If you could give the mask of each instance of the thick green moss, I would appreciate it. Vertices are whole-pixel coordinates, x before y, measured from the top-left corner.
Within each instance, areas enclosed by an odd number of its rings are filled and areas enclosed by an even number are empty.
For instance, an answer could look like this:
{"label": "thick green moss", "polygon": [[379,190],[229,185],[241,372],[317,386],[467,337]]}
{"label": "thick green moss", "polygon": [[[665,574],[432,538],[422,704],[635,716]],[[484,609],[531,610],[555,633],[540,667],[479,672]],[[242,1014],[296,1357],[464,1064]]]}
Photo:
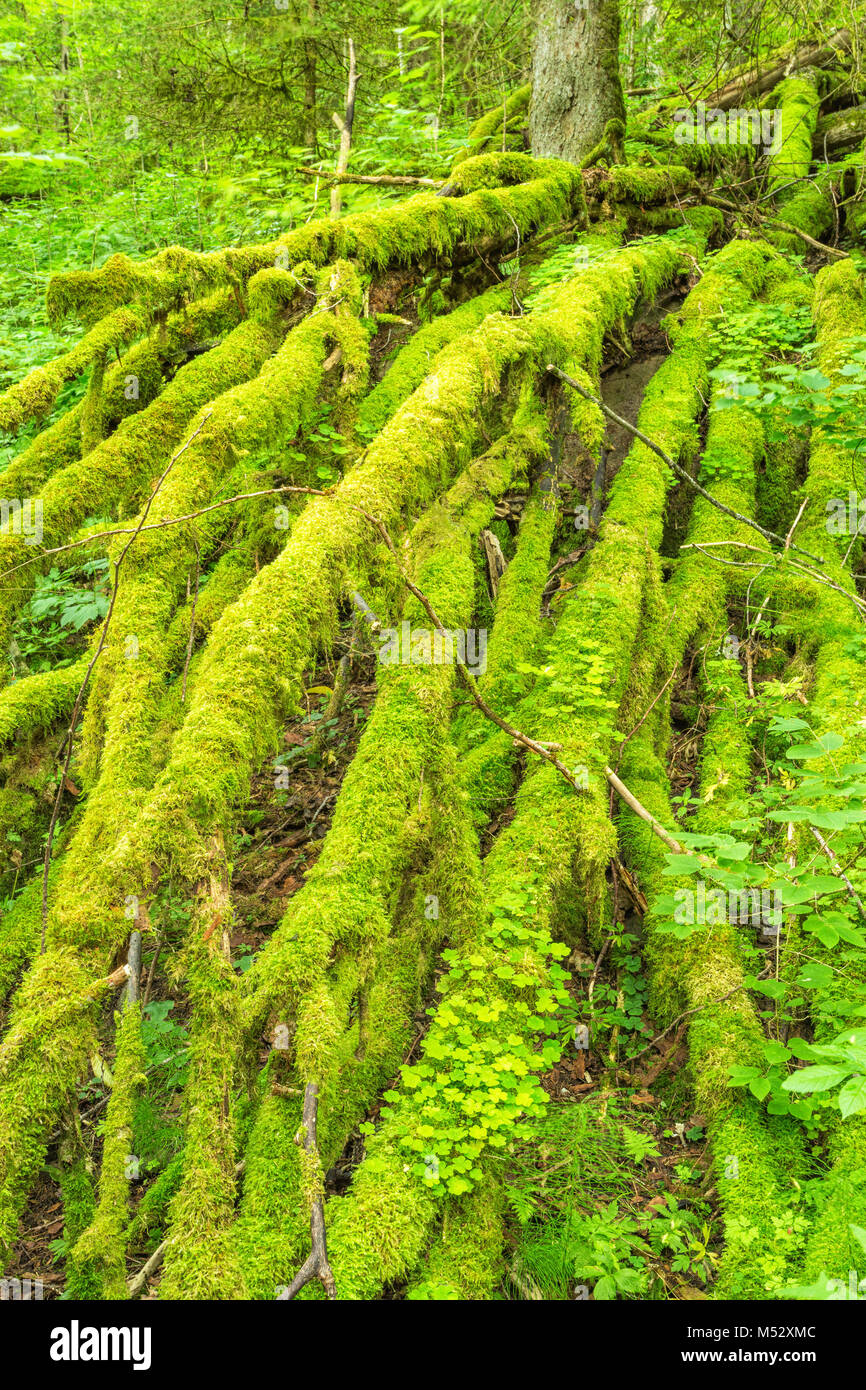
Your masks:
{"label": "thick green moss", "polygon": [[[92,781],[101,759],[107,773],[93,792],[82,836],[97,838],[129,817],[129,797],[151,785],[154,771],[150,741],[169,654],[165,634],[180,591],[190,575],[191,542],[187,528],[170,527],[142,535],[125,562],[111,634],[96,673],[85,720],[82,759],[87,779]],[[151,522],[193,511],[222,487],[226,472],[235,460],[274,453],[311,422],[318,407],[324,361],[334,340],[343,345],[346,361],[355,365],[362,383],[366,364],[366,337],[358,343],[350,303],[339,315],[321,312],[297,325],[256,377],[214,399],[193,423],[194,438],[169,476],[149,512]],[[225,526],[225,514],[219,510],[199,519],[195,532],[200,562],[207,562]],[[267,272],[268,279],[281,281],[286,295],[293,292],[289,273],[277,269]],[[123,536],[111,548],[115,558],[128,538]],[[134,657],[129,657],[129,636],[135,640]],[[357,303],[360,295],[355,281],[354,298]],[[341,284],[333,292],[342,299]]]}
{"label": "thick green moss", "polygon": [[[14,901],[3,913],[0,919],[0,1004],[5,1000],[23,968],[38,949],[41,932],[42,878],[41,872],[27,884]],[[56,884],[57,864],[52,866],[49,880],[49,896],[53,895]]]}
{"label": "thick green moss", "polygon": [[[141,497],[165,466],[197,412],[218,395],[255,374],[279,342],[276,326],[267,327],[250,317],[229,335],[218,347],[183,366],[151,405],[122,421],[113,434],[79,460],[50,478],[42,492],[42,545],[61,545],[89,515],[100,515],[113,505]],[[8,578],[0,597],[0,647],[6,644],[13,614],[31,593],[34,581],[33,565]],[[30,555],[22,537],[8,534],[0,539],[0,569],[8,569]]]}
{"label": "thick green moss", "polygon": [[14,433],[28,420],[41,418],[49,414],[64,383],[77,377],[90,366],[102,362],[103,366],[109,350],[119,351],[146,331],[147,318],[137,306],[116,308],[86,334],[72,350],[42,367],[34,369],[24,380],[0,394],[0,431]]}
{"label": "thick green moss", "polygon": [[812,138],[816,127],[820,98],[814,81],[801,77],[789,77],[779,84],[768,100],[768,105],[778,107],[777,119],[781,128],[777,135],[777,147],[771,155],[768,166],[768,192],[779,195],[792,184],[808,175],[812,160]]}
{"label": "thick green moss", "polygon": [[[866,706],[866,685],[862,662],[855,655],[863,628],[851,603],[841,594],[813,583],[797,591],[792,585],[786,619],[801,638],[803,653],[813,660],[809,721],[817,734],[849,729],[862,720]],[[856,1267],[857,1251],[852,1249],[849,1224],[866,1222],[866,1184],[863,1180],[862,1154],[866,1126],[861,1115],[845,1119],[838,1115],[830,1123],[828,1141],[830,1164],[824,1200],[810,1235],[804,1266],[807,1279],[814,1279],[823,1270],[832,1277],[847,1281],[849,1268]],[[802,545],[824,556],[826,576],[850,592],[854,588],[850,569],[842,566],[842,555],[852,539],[849,535],[834,536],[827,533],[828,505],[832,497],[847,498],[851,479],[851,452],[827,431],[815,430],[812,435],[808,473],[803,489],[811,500],[797,533]],[[851,340],[866,333],[866,313],[862,283],[851,261],[839,261],[821,271],[815,281],[814,315],[818,346],[817,365],[835,384],[845,380],[841,375],[852,349]],[[846,977],[840,977],[837,987],[840,996],[850,994],[851,966]],[[823,1040],[827,1029],[819,1024],[815,1036]],[[839,965],[828,951],[827,962],[835,971]],[[834,1036],[843,1024],[839,1017],[831,1031]],[[822,948],[816,943],[815,954],[820,958]],[[847,745],[856,757],[855,746]]]}
{"label": "thick green moss", "polygon": [[[351,215],[336,221],[320,218],[269,243],[201,254],[171,247],[147,261],[136,263],[121,255],[114,256],[99,270],[54,276],[48,291],[49,310],[56,322],[74,314],[88,322],[95,322],[115,307],[132,302],[146,304],[151,312],[175,308],[184,295],[193,297],[228,283],[243,284],[258,271],[276,266],[286,269],[304,262],[320,265],[336,259],[351,259],[367,270],[449,252],[460,242],[489,237],[511,237],[516,228],[523,238],[538,225],[564,220],[571,212],[577,187],[572,166],[545,160],[534,177],[516,187],[485,186],[461,198],[441,198],[425,192],[394,206]],[[477,165],[477,179],[496,185],[495,156],[485,176]]]}
{"label": "thick green moss", "polygon": [[0,742],[15,738],[23,742],[48,731],[59,721],[70,716],[88,664],[87,658],[82,658],[71,665],[27,676],[0,690]]}
{"label": "thick green moss", "polygon": [[470,128],[467,147],[455,156],[454,166],[470,157],[482,154],[494,146],[502,149],[503,143],[510,148],[520,147],[515,143],[519,140],[520,127],[526,122],[531,94],[531,83],[526,83],[509,93],[502,104],[484,113]]}
{"label": "thick green moss", "polygon": [[475,296],[448,314],[441,315],[416,331],[410,340],[399,352],[380,383],[362,399],[358,414],[358,433],[367,439],[378,433],[391,418],[397,409],[420,384],[431,370],[435,370],[435,359],[440,350],[456,340],[461,334],[478,326],[489,313],[504,309],[509,301],[509,289],[504,286],[495,286],[483,294]]}
{"label": "thick green moss", "polygon": [[[721,1297],[768,1297],[784,1278],[798,1243],[785,1237],[793,1195],[790,1178],[804,1171],[802,1138],[792,1121],[767,1120],[759,1103],[727,1087],[729,1068],[746,1060],[763,1065],[763,1032],[748,994],[741,991],[724,998],[744,978],[737,929],[723,925],[681,941],[657,931],[652,907],[659,892],[675,888],[676,880],[661,878],[666,859],[662,845],[630,811],[622,809],[620,838],[650,902],[648,951],[652,972],[652,1000],[659,1022],[667,1022],[684,1009],[698,1009],[689,1026],[689,1047],[697,1107],[706,1118],[725,1221],[726,1245],[716,1290]],[[691,549],[681,558],[656,623],[661,654],[657,665],[642,668],[629,724],[639,704],[645,708],[673,665],[680,663],[688,641],[719,642],[727,629],[727,599],[738,573]],[[699,814],[690,829],[714,833],[727,830],[731,816],[741,813],[751,778],[751,750],[743,737],[742,712],[746,694],[738,666],[730,661],[706,695],[711,712],[701,754]],[[737,406],[712,413],[700,478],[721,501],[748,515],[753,509],[756,467],[762,452],[761,430],[754,418]],[[628,786],[664,825],[673,823],[664,764],[670,719],[662,701],[652,719],[625,747],[621,772]],[[688,539],[691,544],[717,538],[745,539],[746,527],[723,518],[699,497],[692,510]],[[753,290],[764,284],[776,295],[786,288],[782,275],[774,273],[764,247],[765,270],[750,281]],[[651,628],[645,637],[648,649],[656,642]]]}
{"label": "thick green moss", "polygon": [[141,1013],[138,1003],[127,1005],[117,1022],[115,1062],[111,1095],[107,1107],[99,1185],[99,1200],[93,1220],[77,1241],[67,1261],[67,1286],[70,1296],[79,1298],[124,1299],[127,1295],[126,1285],[125,1236],[129,1199],[129,1187],[133,1114],[137,1097],[145,1081],[145,1055],[141,1037]]}
{"label": "thick green moss", "polygon": [[490,1176],[469,1196],[449,1201],[445,1207],[441,1227],[410,1283],[409,1296],[485,1301],[494,1297],[501,1283],[504,1270],[504,1228],[505,1202],[501,1185]]}
{"label": "thick green moss", "polygon": [[180,1153],[168,1164],[149,1187],[139,1202],[127,1232],[127,1245],[130,1250],[144,1242],[153,1228],[162,1224],[170,1202],[179,1188],[183,1171],[183,1154]]}
{"label": "thick green moss", "polygon": [[[168,1243],[159,1290],[162,1299],[241,1299],[245,1294],[241,1271],[228,1236],[236,1199],[236,1149],[233,1040],[238,1033],[236,976],[218,948],[219,925],[210,943],[194,938],[187,955],[189,989],[193,1007],[190,1040],[190,1072],[184,1098],[185,1142],[181,1183],[170,1204],[168,1216]],[[193,925],[202,934],[207,921],[200,919]]]}

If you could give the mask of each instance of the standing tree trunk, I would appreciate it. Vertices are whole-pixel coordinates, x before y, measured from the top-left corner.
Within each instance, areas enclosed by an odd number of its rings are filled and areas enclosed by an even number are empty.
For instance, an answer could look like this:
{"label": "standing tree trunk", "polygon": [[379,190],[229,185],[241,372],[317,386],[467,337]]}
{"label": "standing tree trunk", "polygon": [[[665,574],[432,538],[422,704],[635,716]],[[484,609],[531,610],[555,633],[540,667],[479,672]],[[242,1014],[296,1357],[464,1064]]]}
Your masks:
{"label": "standing tree trunk", "polygon": [[529,128],[532,153],[540,157],[556,157],[578,164],[600,141],[610,120],[626,121],[618,55],[620,25],[618,0],[537,0],[532,73],[532,97]]}
{"label": "standing tree trunk", "polygon": [[[69,109],[70,95],[68,88],[64,85],[55,95],[55,106],[57,126],[64,136],[65,144],[69,146],[71,138],[70,113]],[[65,76],[69,70],[69,55],[68,42],[69,26],[67,18],[58,14],[58,7],[55,3],[54,9],[59,19],[60,41],[60,51],[59,70]]]}
{"label": "standing tree trunk", "polygon": [[304,90],[303,100],[304,118],[304,143],[312,152],[315,159],[318,153],[317,134],[317,50],[315,34],[315,28],[317,20],[317,9],[316,0],[308,0],[307,15],[309,27],[309,35],[303,40],[303,56]]}
{"label": "standing tree trunk", "polygon": [[[354,44],[351,35],[348,39],[348,81],[345,113],[345,117],[341,119],[337,113],[333,113],[333,119],[340,133],[340,144],[335,174],[340,175],[345,173],[348,167],[352,138],[357,82],[357,74]],[[340,182],[335,182],[331,190],[330,201],[330,216],[337,219],[340,215],[342,202]]]}

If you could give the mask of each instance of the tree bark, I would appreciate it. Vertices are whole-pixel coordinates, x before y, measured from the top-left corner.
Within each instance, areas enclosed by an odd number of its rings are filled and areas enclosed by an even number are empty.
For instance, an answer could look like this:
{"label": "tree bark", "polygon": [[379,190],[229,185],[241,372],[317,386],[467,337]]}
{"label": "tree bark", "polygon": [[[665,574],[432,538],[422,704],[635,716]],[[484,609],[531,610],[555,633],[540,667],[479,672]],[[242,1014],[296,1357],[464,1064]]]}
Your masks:
{"label": "tree bark", "polygon": [[532,153],[540,157],[557,157],[577,164],[599,143],[610,120],[625,121],[625,112],[618,57],[620,24],[618,0],[537,0],[532,73],[532,97],[529,128]]}
{"label": "tree bark", "polygon": [[751,69],[734,78],[705,98],[707,105],[723,111],[737,106],[746,94],[758,96],[772,90],[781,79],[809,66],[822,67],[831,66],[852,47],[852,35],[849,29],[839,29],[824,44],[810,43],[790,53],[783,52],[770,58],[765,67]]}
{"label": "tree bark", "polygon": [[342,120],[335,112],[332,117],[340,132],[340,143],[336,169],[336,180],[332,186],[330,198],[330,216],[337,219],[340,215],[342,202],[340,183],[347,170],[351,146],[354,118],[357,82],[357,74],[354,44],[351,35],[348,39],[348,79],[345,114]]}
{"label": "tree bark", "polygon": [[311,150],[315,159],[318,152],[317,137],[317,50],[315,36],[315,27],[317,20],[317,9],[316,0],[308,0],[307,15],[310,33],[303,42],[304,94],[303,98],[304,120],[304,145]]}

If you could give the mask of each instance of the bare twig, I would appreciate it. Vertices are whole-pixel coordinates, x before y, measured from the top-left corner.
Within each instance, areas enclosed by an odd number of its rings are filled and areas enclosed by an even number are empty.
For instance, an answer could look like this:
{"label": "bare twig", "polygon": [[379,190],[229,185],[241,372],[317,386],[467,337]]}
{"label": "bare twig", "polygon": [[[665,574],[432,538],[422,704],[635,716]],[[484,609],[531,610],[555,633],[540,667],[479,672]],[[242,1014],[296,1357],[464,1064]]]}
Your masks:
{"label": "bare twig", "polygon": [[68,730],[66,753],[47,833],[43,872],[41,922],[40,955],[45,952],[48,909],[48,884],[53,840],[73,752],[75,730],[91,674],[104,648],[117,599],[119,571],[127,553],[142,529],[154,500],[162,484],[175,463],[189,447],[211,416],[210,410],[182,447],[172,457],[158,480],[143,509],[139,523],[115,562],[111,601],[102,626],[98,646],[89,664],[76,698]]}
{"label": "bare twig", "polygon": [[405,175],[366,175],[343,173],[330,173],[326,171],[305,167],[298,167],[295,172],[307,178],[318,178],[332,183],[343,184],[360,184],[401,187],[417,186],[428,187],[440,187],[445,180]]}
{"label": "bare twig", "polygon": [[[737,521],[752,528],[769,540],[785,546],[785,538],[763,527],[752,519],[729,508],[705,489],[678,463],[657,444],[630,422],[615,412],[600,399],[586,390],[582,385],[552,364],[548,364],[546,370],[563,381],[596,406],[611,419],[632,434],[666,463],[674,473],[720,511]],[[791,546],[797,553],[805,555],[815,563],[823,564],[823,560],[796,546]]]}
{"label": "bare twig", "polygon": [[642,819],[649,824],[654,833],[674,852],[680,854],[685,853],[684,849],[674,837],[670,835],[652,815],[629,790],[612,769],[605,767],[604,772],[608,781],[623,801]]}
{"label": "bare twig", "polygon": [[193,531],[192,537],[196,555],[195,575],[192,599],[189,636],[186,650],[182,681],[181,704],[185,704],[188,674],[194,641],[196,608],[198,599],[200,576],[200,548],[197,537]]}
{"label": "bare twig", "polygon": [[[779,218],[753,212],[753,216],[760,222],[775,226],[799,237],[805,242],[823,253],[838,259],[846,259],[848,253],[827,245],[815,239],[798,227]],[[736,205],[714,195],[706,194],[706,202],[738,213],[742,211]]]}
{"label": "bare twig", "polygon": [[[744,983],[740,983],[724,995],[719,998],[697,1006],[686,1011],[673,1020],[671,1024],[638,1052],[628,1057],[629,1065],[664,1039],[667,1035],[687,1018],[704,1009],[714,1007],[726,1001],[734,995],[747,987]],[[757,978],[760,979],[767,978],[763,974]]]}
{"label": "bare twig", "polygon": [[141,931],[136,929],[131,933],[128,951],[127,961],[129,972],[126,989],[126,1003],[131,1004],[137,1002],[140,996],[141,955],[142,949],[142,936]]}
{"label": "bare twig", "polygon": [[212,511],[243,501],[284,494],[298,494],[318,496],[331,496],[335,488],[322,489],[296,485],[282,485],[274,488],[263,489],[222,499],[190,513],[137,527],[119,527],[95,533],[60,547],[39,551],[31,557],[6,571],[6,575],[11,575],[33,563],[37,563],[51,556],[65,553],[100,540],[120,535],[135,535],[139,532],[161,529],[193,520]]}
{"label": "bare twig", "polygon": [[857,893],[853,885],[844,872],[835,853],[816,827],[810,826],[811,831],[826,857],[830,860],[833,871],[845,884],[849,894],[863,917],[866,919],[866,908]]}
{"label": "bare twig", "polygon": [[342,197],[340,189],[340,176],[347,172],[352,139],[358,76],[357,72],[355,50],[353,38],[348,36],[348,76],[345,115],[342,119],[337,113],[333,113],[333,120],[340,133],[340,141],[336,169],[336,180],[332,182],[330,200],[330,215],[333,220],[340,216]]}
{"label": "bare twig", "polygon": [[148,1280],[162,1264],[168,1247],[171,1242],[167,1239],[160,1244],[137,1274],[127,1282],[127,1289],[129,1298],[136,1298],[145,1288]]}
{"label": "bare twig", "polygon": [[[292,1301],[304,1286],[316,1278],[320,1280],[329,1299],[336,1298],[336,1286],[333,1273],[328,1262],[323,1205],[323,1198],[320,1192],[311,1203],[310,1221],[312,1249],[310,1255],[290,1285],[277,1297],[281,1301]],[[316,1148],[318,1092],[318,1083],[311,1082],[306,1086],[302,1112],[303,1146],[307,1155],[315,1157],[318,1165],[318,1157]]]}
{"label": "bare twig", "polygon": [[[785,551],[789,550],[794,532],[809,501],[809,497],[804,497],[796,516],[785,538]],[[756,632],[772,592],[769,588],[747,635],[748,642]]]}

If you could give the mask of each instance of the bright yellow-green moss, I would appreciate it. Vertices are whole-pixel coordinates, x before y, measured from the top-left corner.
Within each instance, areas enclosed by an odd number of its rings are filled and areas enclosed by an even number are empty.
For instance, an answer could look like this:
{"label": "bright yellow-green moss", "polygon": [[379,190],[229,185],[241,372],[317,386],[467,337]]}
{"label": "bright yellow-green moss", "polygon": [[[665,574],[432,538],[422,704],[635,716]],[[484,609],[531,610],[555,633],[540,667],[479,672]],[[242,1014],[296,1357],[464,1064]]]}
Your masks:
{"label": "bright yellow-green moss", "polygon": [[188,953],[190,994],[193,1007],[190,1043],[190,1074],[185,1093],[185,1141],[182,1181],[169,1207],[169,1239],[160,1286],[161,1299],[239,1299],[245,1296],[240,1269],[228,1239],[228,1227],[234,1213],[236,1145],[232,1040],[238,1032],[236,977],[213,940],[211,945],[195,943]]}
{"label": "bright yellow-green moss", "polygon": [[[124,418],[144,408],[157,396],[164,383],[164,373],[173,372],[182,364],[188,350],[200,347],[216,336],[235,327],[241,315],[235,297],[223,291],[169,316],[163,330],[134,345],[119,362],[112,362],[106,370],[102,394],[102,424],[105,435],[111,433]],[[23,497],[37,495],[48,477],[60,472],[80,457],[84,402],[80,402],[40,434],[2,472],[3,495]]]}
{"label": "bright yellow-green moss", "polygon": [[791,193],[791,185],[807,176],[812,162],[812,137],[815,130],[820,100],[814,81],[801,77],[789,77],[779,84],[768,100],[768,105],[778,107],[777,120],[780,128],[776,137],[777,148],[772,152],[768,167],[768,192],[780,196],[783,190]]}
{"label": "bright yellow-green moss", "polygon": [[[326,1158],[338,1152],[380,1086],[393,1074],[409,1034],[409,1005],[425,982],[416,965],[418,928],[436,940],[443,929],[455,931],[467,866],[477,862],[477,850],[462,837],[461,819],[453,803],[434,812],[438,873],[431,876],[437,908],[430,919],[416,905],[409,910],[418,924],[409,940],[395,939],[400,889],[416,855],[415,835],[408,832],[426,772],[428,785],[438,785],[455,674],[453,662],[380,666],[380,694],[343,785],[321,856],[244,984],[251,990],[249,1029],[258,1032],[263,1014],[294,1020],[290,1077],[299,1093],[311,1079],[320,1083],[319,1145]],[[460,477],[444,499],[412,532],[418,567],[416,578],[447,630],[465,630],[471,618],[474,585],[469,545],[492,515],[494,503],[532,451],[534,436],[524,425],[524,439],[502,439]],[[257,1166],[259,1145],[274,1126],[293,1123],[297,1109],[276,1098],[263,1106],[251,1143],[252,1174],[237,1235],[251,1287],[264,1294],[287,1263],[306,1222],[298,1157],[288,1153],[278,1191],[272,1164]],[[413,599],[404,615],[411,628],[424,630],[430,619]],[[446,862],[446,845],[464,850],[460,866]],[[261,1226],[267,1213],[280,1214],[266,1237]],[[444,769],[452,787],[454,769]]]}
{"label": "bright yellow-green moss", "polygon": [[132,1123],[136,1099],[145,1081],[145,1055],[141,1037],[141,1013],[138,1003],[127,1005],[117,1022],[116,1051],[112,1088],[105,1122],[98,1205],[92,1222],[79,1238],[67,1261],[67,1284],[70,1295],[77,1298],[122,1299],[126,1297],[125,1229],[129,1202],[128,1186],[135,1160],[131,1152]]}
{"label": "bright yellow-green moss", "polygon": [[526,122],[531,92],[531,84],[527,83],[508,94],[502,104],[484,113],[470,128],[467,147],[455,156],[455,166],[470,157],[480,155],[493,148],[503,149],[503,143],[509,148],[515,148],[519,137],[519,130]]}
{"label": "bright yellow-green moss", "polygon": [[84,399],[81,422],[82,438],[82,455],[87,453],[101,443],[105,435],[103,392],[106,364],[106,353],[99,353],[93,360],[87,391]]}
{"label": "bright yellow-green moss", "polygon": [[[165,633],[181,588],[190,573],[193,548],[187,527],[169,527],[142,535],[127,557],[116,603],[112,632],[98,667],[86,717],[83,759],[90,779],[102,757],[107,774],[93,796],[87,813],[97,837],[131,815],[129,798],[152,782],[152,760],[149,737],[157,710],[155,697],[165,679],[166,646]],[[354,363],[364,381],[366,339],[355,343],[351,301],[337,315],[320,312],[297,325],[257,376],[212,401],[191,425],[192,442],[179,459],[150,509],[149,521],[193,512],[220,488],[226,470],[236,459],[276,452],[313,418],[318,402],[323,364],[333,341],[345,346],[347,361]],[[216,510],[201,518],[194,526],[200,560],[208,560],[225,522],[225,513]],[[275,269],[266,275],[282,282],[286,295],[292,292],[290,273]],[[115,541],[111,553],[116,557],[128,536]],[[333,293],[342,300],[339,284]],[[103,815],[96,811],[107,800]],[[356,305],[360,296],[355,282]]]}
{"label": "bright yellow-green moss", "polygon": [[508,287],[495,286],[484,294],[475,296],[449,314],[441,315],[419,329],[397,355],[382,381],[362,400],[358,414],[358,433],[367,439],[380,431],[407,397],[421,384],[425,376],[433,369],[437,353],[466,331],[477,327],[487,314],[505,308],[509,300]]}
{"label": "bright yellow-green moss", "polygon": [[[866,685],[862,662],[855,654],[863,627],[852,604],[842,594],[815,583],[790,588],[794,606],[785,616],[803,641],[803,652],[814,660],[809,720],[816,733],[845,730],[862,720],[866,706]],[[824,1270],[829,1276],[847,1280],[849,1268],[856,1266],[848,1225],[866,1222],[866,1184],[863,1180],[863,1149],[866,1124],[859,1114],[846,1119],[837,1114],[830,1122],[828,1140],[830,1167],[825,1195],[805,1253],[805,1273],[810,1280]],[[852,453],[827,430],[813,430],[807,476],[803,490],[811,500],[797,533],[801,544],[826,558],[822,573],[846,590],[854,588],[850,569],[841,563],[852,536],[827,534],[828,504],[834,498],[847,499],[852,477]],[[840,261],[822,270],[815,280],[814,314],[818,345],[817,364],[837,384],[851,350],[851,339],[866,333],[866,309],[862,283],[851,261]],[[850,983],[850,967],[847,979],[839,981],[840,994]],[[827,961],[835,970],[837,963],[828,952]],[[848,745],[851,755],[856,757],[856,746]],[[855,564],[859,546],[854,547]]]}
{"label": "bright yellow-green moss", "polygon": [[[517,664],[530,665],[538,658],[544,631],[540,616],[541,601],[549,570],[551,546],[558,514],[549,492],[534,489],[523,510],[515,553],[500,583],[493,628],[488,647],[487,669],[480,683],[481,691],[493,710],[506,718],[532,686],[532,673],[517,671]],[[513,789],[514,779],[512,741],[506,733],[496,732],[471,709],[456,724],[455,733],[469,752],[460,761],[459,776],[462,788],[469,797],[474,819],[481,826],[498,809],[504,807]]]}
{"label": "bright yellow-green moss", "polygon": [[136,1207],[135,1214],[128,1227],[127,1236],[128,1247],[132,1249],[144,1241],[154,1227],[162,1223],[169,1204],[179,1187],[183,1169],[183,1154],[180,1153],[167,1165],[146,1191]]}
{"label": "bright yellow-green moss", "polygon": [[449,1200],[444,1209],[442,1225],[410,1283],[408,1298],[453,1299],[487,1301],[494,1297],[501,1283],[504,1269],[504,1229],[505,1202],[501,1185],[488,1176],[475,1192],[466,1197]]}
{"label": "bright yellow-green moss", "polygon": [[608,170],[591,171],[587,176],[591,196],[603,197],[614,203],[628,202],[641,205],[657,203],[694,193],[697,187],[693,174],[683,166],[675,164],[661,168],[642,166],[617,165]]}
{"label": "bright yellow-green moss", "polygon": [[[0,918],[0,1004],[5,1000],[22,969],[38,948],[41,932],[42,874],[38,873],[21,891],[10,907],[5,910]],[[59,863],[55,862],[52,866],[49,877],[49,899],[54,893]]]}
{"label": "bright yellow-green moss", "polygon": [[[184,294],[194,297],[229,282],[244,283],[257,272],[275,265],[287,269],[306,261],[320,265],[336,259],[351,259],[370,269],[450,251],[460,242],[487,237],[512,237],[516,229],[523,238],[535,227],[567,218],[580,191],[572,166],[544,160],[540,173],[516,187],[485,187],[460,198],[448,198],[425,192],[394,206],[351,215],[336,221],[321,218],[266,244],[201,253],[171,247],[147,261],[136,263],[122,255],[114,255],[100,270],[55,275],[48,290],[49,311],[57,322],[72,314],[93,323],[116,306],[135,301],[146,304],[150,310],[174,308]],[[495,185],[497,165],[494,158],[487,181]]]}
{"label": "bright yellow-green moss", "polygon": [[14,739],[24,741],[51,729],[56,722],[69,716],[89,662],[83,657],[71,665],[33,674],[17,681],[0,691],[0,742]]}
{"label": "bright yellow-green moss", "polygon": [[29,973],[15,999],[9,1029],[0,1048],[0,1088],[4,1097],[0,1112],[0,1165],[3,1171],[0,1186],[0,1258],[4,1263],[17,1236],[19,1208],[44,1160],[52,1123],[69,1097],[71,1081],[83,1074],[95,1049],[95,1033],[89,1022],[94,1004],[106,990],[99,977],[88,968],[89,961],[74,950],[45,953]]}
{"label": "bright yellow-green moss", "polygon": [[142,334],[147,326],[146,316],[135,306],[117,308],[88,332],[71,351],[56,359],[43,368],[36,368],[22,381],[0,394],[0,431],[14,433],[26,421],[43,417],[50,412],[64,383],[77,377],[90,366],[105,359],[108,350],[119,350]]}
{"label": "bright yellow-green moss", "polygon": [[[217,347],[183,366],[150,406],[123,420],[115,432],[84,457],[50,478],[42,493],[42,545],[63,544],[88,515],[100,514],[116,503],[141,497],[153,480],[161,473],[197,411],[224,391],[256,374],[278,343],[277,329],[248,318]],[[0,645],[5,645],[12,616],[32,590],[35,569],[32,565],[8,577],[0,596]],[[0,569],[8,569],[30,556],[21,536],[7,535],[0,539]]]}
{"label": "bright yellow-green moss", "polygon": [[[706,1119],[725,1223],[726,1243],[718,1280],[719,1296],[764,1298],[783,1280],[798,1243],[785,1237],[793,1194],[789,1178],[803,1172],[802,1140],[793,1121],[768,1120],[756,1100],[728,1088],[729,1069],[747,1059],[761,1066],[763,1033],[750,998],[744,991],[731,993],[744,978],[736,929],[726,925],[693,934],[684,942],[661,932],[652,907],[662,889],[672,890],[678,881],[662,879],[665,849],[638,818],[624,807],[620,816],[620,839],[650,903],[648,954],[652,970],[652,998],[659,1021],[665,1024],[683,1009],[697,1010],[690,1023],[689,1048],[697,1108]],[[684,551],[654,627],[646,632],[646,647],[660,646],[659,660],[641,671],[637,684],[637,703],[645,707],[695,636],[718,646],[727,629],[726,597],[738,574],[699,551]],[[727,830],[731,816],[741,813],[751,777],[751,752],[743,735],[742,714],[746,693],[737,664],[728,661],[705,695],[712,711],[701,751],[699,782],[702,805],[691,830],[714,832]],[[763,449],[760,424],[738,405],[712,413],[700,479],[721,501],[747,515],[753,510],[756,467]],[[663,701],[652,718],[624,748],[621,773],[629,788],[664,825],[673,823],[663,760],[670,730]],[[692,511],[687,541],[698,544],[711,539],[746,539],[746,527],[725,518],[699,497]],[[775,279],[771,262],[751,283],[752,290]],[[626,723],[633,724],[638,706],[634,703]],[[761,542],[752,531],[748,543]]]}

